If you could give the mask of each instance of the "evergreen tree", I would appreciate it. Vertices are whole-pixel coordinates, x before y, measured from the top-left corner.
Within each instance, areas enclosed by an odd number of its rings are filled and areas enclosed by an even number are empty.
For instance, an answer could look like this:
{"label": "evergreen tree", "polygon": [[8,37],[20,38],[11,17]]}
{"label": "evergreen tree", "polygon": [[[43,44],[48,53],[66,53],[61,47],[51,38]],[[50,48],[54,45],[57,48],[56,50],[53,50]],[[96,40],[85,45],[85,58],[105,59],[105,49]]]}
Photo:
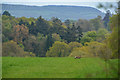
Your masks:
{"label": "evergreen tree", "polygon": [[60,19],[56,18],[52,18],[52,22],[55,24],[62,25],[62,23]]}
{"label": "evergreen tree", "polygon": [[24,23],[22,19],[19,21],[19,25],[25,24]]}
{"label": "evergreen tree", "polygon": [[77,27],[78,33],[78,42],[80,42],[82,36],[83,36],[82,32],[82,28],[79,26]]}
{"label": "evergreen tree", "polygon": [[64,22],[67,27],[70,27],[71,22],[70,21],[68,18],[67,20],[64,21],[66,22]]}
{"label": "evergreen tree", "polygon": [[109,17],[110,19],[111,14],[109,10],[106,12],[104,19],[103,17],[103,19],[105,28],[109,30],[109,25],[108,24],[110,20]]}
{"label": "evergreen tree", "polygon": [[45,35],[49,34],[48,33],[49,27],[50,27],[49,23],[40,16],[37,20],[35,24],[36,24],[36,30],[41,33]]}
{"label": "evergreen tree", "polygon": [[71,41],[76,41],[77,39],[77,29],[74,24],[74,22],[72,28],[68,27],[65,38],[65,41],[66,39],[68,43],[73,42]]}
{"label": "evergreen tree", "polygon": [[47,37],[46,44],[46,52],[49,48],[50,47],[51,47],[54,42],[52,39],[52,35],[50,33]]}
{"label": "evergreen tree", "polygon": [[2,15],[11,16],[11,15],[8,11],[4,11]]}
{"label": "evergreen tree", "polygon": [[19,25],[23,25],[22,24],[26,26],[29,26],[29,23],[27,21],[23,21],[22,18],[19,22]]}
{"label": "evergreen tree", "polygon": [[29,33],[32,34],[37,35],[37,34],[36,30],[37,32],[34,22],[30,22],[32,23],[29,25]]}

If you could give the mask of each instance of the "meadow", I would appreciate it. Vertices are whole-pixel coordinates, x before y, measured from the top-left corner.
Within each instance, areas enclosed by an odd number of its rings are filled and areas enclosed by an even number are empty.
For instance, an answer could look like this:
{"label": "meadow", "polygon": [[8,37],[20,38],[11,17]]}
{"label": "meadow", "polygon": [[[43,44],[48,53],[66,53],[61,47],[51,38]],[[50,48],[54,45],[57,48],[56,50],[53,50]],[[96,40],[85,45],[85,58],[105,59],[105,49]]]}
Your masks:
{"label": "meadow", "polygon": [[[115,78],[119,76],[117,76],[118,66],[118,59],[113,59],[109,60],[109,63],[104,63],[106,62],[102,59],[98,58],[88,58],[74,59],[74,57],[41,57],[28,57],[24,58],[20,57],[3,57],[2,60],[2,77],[5,78],[107,78]],[[110,63],[112,64],[109,64]]]}

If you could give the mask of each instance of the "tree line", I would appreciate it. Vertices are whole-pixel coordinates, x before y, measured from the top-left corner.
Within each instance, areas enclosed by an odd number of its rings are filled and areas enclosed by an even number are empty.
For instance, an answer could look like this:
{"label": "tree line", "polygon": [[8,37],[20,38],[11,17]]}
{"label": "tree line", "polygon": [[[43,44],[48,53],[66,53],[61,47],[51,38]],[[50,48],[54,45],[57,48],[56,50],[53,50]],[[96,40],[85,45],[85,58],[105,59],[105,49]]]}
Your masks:
{"label": "tree line", "polygon": [[[81,55],[83,57],[88,57],[117,58],[118,54],[117,56],[118,47],[116,47],[116,44],[118,44],[117,35],[116,29],[117,30],[118,30],[118,26],[116,24],[116,19],[118,16],[118,14],[113,15],[111,16],[109,11],[108,10],[103,20],[101,16],[96,17],[95,19],[87,20],[82,19],[76,20],[72,20],[68,19],[63,22],[58,18],[54,17],[49,20],[46,20],[41,16],[37,18],[29,18],[23,17],[17,18],[11,15],[8,11],[4,11],[4,12],[2,15],[2,34],[3,56],[18,56],[23,57],[27,56],[46,57],[60,57],[73,56],[77,56]],[[114,44],[114,48],[113,46]]]}

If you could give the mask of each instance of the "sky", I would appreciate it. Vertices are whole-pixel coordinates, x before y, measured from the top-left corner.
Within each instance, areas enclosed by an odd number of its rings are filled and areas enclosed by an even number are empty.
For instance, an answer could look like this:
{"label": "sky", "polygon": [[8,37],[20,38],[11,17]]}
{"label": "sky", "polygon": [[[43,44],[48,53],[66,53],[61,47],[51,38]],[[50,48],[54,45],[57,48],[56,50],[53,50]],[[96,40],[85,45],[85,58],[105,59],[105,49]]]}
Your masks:
{"label": "sky", "polygon": [[[4,3],[5,5],[5,3],[10,4],[19,4],[26,5],[37,6],[52,5],[67,5],[82,6],[88,6],[92,7],[97,8],[97,5],[100,3],[102,3],[106,5],[109,3],[111,3],[117,5],[115,3],[119,1],[117,0],[1,0],[0,3]],[[102,11],[102,12],[106,12],[106,10],[102,9],[98,9]],[[111,12],[114,13],[114,10],[111,9]]]}
{"label": "sky", "polygon": [[115,2],[119,0],[117,0],[1,0],[1,2]]}

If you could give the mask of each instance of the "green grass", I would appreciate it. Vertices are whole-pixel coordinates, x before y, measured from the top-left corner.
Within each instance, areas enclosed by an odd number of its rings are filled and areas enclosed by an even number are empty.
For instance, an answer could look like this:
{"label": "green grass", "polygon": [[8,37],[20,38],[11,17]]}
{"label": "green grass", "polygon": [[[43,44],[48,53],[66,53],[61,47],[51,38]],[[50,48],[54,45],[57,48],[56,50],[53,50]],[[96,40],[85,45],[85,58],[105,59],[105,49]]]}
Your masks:
{"label": "green grass", "polygon": [[[117,74],[115,70],[111,70],[113,69],[111,67],[107,68],[106,69],[104,60],[97,58],[86,58],[76,59],[67,57],[57,58],[59,57],[51,58],[41,58],[37,57],[29,58],[11,57],[3,57],[2,60],[3,61],[2,68],[2,77],[5,78],[106,78],[106,76],[110,78],[113,77],[117,77]],[[117,64],[118,60],[116,59],[114,60],[110,60],[111,63],[112,61],[117,68]],[[111,65],[106,65],[109,66]],[[107,71],[107,76],[106,74]]]}

